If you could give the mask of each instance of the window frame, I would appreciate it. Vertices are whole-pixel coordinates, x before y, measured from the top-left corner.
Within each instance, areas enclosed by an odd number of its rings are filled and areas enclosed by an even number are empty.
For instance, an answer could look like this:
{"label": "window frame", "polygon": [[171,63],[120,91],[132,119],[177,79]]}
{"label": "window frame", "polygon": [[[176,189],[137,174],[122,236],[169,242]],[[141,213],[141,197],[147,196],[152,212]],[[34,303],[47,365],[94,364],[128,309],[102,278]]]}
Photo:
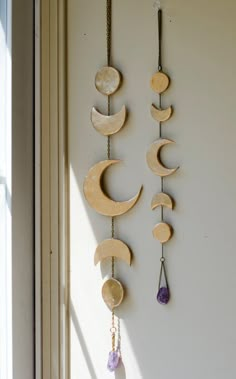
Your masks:
{"label": "window frame", "polygon": [[35,99],[36,115],[36,187],[36,239],[37,243],[36,250],[36,337],[36,364],[37,370],[36,379],[64,379],[70,377],[69,360],[69,254],[68,200],[68,154],[67,131],[67,72],[66,56],[67,18],[67,0],[60,1],[54,0],[37,0],[36,5],[36,32],[35,37],[36,51],[36,95]]}

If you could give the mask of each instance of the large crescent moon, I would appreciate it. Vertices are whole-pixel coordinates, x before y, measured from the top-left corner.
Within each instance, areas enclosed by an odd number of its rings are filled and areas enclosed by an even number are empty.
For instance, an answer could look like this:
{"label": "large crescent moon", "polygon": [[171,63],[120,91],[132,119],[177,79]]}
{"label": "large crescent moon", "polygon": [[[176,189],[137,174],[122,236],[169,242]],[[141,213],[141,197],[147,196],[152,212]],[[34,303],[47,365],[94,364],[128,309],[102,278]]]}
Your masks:
{"label": "large crescent moon", "polygon": [[163,122],[169,120],[171,116],[173,111],[171,106],[165,109],[161,109],[157,108],[153,105],[151,105],[151,114],[154,120],[158,121],[159,122]]}
{"label": "large crescent moon", "polygon": [[135,205],[139,198],[142,190],[142,186],[138,193],[134,197],[129,200],[121,202],[118,202],[111,199],[103,192],[102,185],[102,177],[106,169],[112,165],[121,161],[117,160],[104,160],[96,164],[90,169],[86,178],[84,182],[84,194],[87,200],[91,207],[95,209],[100,214],[113,217],[121,215],[127,212]]}
{"label": "large crescent moon", "polygon": [[171,169],[164,166],[161,161],[159,157],[160,151],[162,147],[169,144],[173,144],[175,142],[168,139],[159,139],[153,143],[152,144],[149,149],[147,153],[146,160],[147,158],[147,163],[150,169],[157,175],[162,177],[170,175],[174,173],[178,168],[179,167]]}
{"label": "large crescent moon", "polygon": [[122,260],[128,264],[129,265],[131,265],[131,252],[129,248],[123,241],[116,239],[110,238],[112,239],[107,239],[103,241],[97,246],[94,257],[94,264],[96,265],[101,261],[109,257],[115,257]]}
{"label": "large crescent moon", "polygon": [[92,108],[91,115],[91,120],[94,127],[97,131],[103,135],[107,136],[110,135],[117,133],[123,126],[125,122],[126,116],[126,107],[123,105],[121,109],[118,113],[109,116],[101,114],[101,113],[97,111],[95,107]]}

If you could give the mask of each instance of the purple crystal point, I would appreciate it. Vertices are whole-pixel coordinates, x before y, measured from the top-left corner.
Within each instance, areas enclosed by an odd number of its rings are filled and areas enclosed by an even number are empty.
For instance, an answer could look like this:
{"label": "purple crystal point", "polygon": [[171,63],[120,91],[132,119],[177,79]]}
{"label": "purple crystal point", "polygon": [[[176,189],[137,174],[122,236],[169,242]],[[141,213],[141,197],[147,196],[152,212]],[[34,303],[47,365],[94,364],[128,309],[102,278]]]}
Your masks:
{"label": "purple crystal point", "polygon": [[157,295],[157,300],[160,304],[164,304],[164,305],[168,303],[170,298],[170,293],[168,288],[166,287],[161,287],[158,292]]}
{"label": "purple crystal point", "polygon": [[115,350],[117,351],[113,351],[109,352],[109,354],[107,366],[108,370],[112,372],[115,371],[119,364],[120,359],[120,355],[119,351]]}

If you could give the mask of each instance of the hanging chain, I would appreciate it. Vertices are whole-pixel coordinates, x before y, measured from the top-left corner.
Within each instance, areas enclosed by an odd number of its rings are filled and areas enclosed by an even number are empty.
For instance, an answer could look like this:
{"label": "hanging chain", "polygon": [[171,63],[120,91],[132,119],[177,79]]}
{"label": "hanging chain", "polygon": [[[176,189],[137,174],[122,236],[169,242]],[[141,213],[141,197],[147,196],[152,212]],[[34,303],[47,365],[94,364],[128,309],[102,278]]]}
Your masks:
{"label": "hanging chain", "polygon": [[107,49],[107,65],[110,66],[111,56],[111,22],[112,4],[112,0],[107,0],[106,5],[106,31]]}
{"label": "hanging chain", "polygon": [[[157,14],[158,28],[158,71],[162,71],[162,11],[159,7]],[[159,137],[161,140],[162,136],[162,124],[163,123],[159,122]],[[161,259],[164,259],[164,246],[165,245],[161,244]],[[164,179],[165,178],[161,177],[161,192],[165,191],[164,190]],[[162,96],[163,95],[159,94],[159,106],[160,110],[162,106]],[[164,212],[162,204],[161,206],[161,221],[163,221],[164,217]],[[160,277],[161,279],[162,270],[162,266],[164,266],[164,261],[161,261],[161,268]]]}
{"label": "hanging chain", "polygon": [[162,69],[162,51],[161,47],[162,41],[162,11],[159,7],[157,14],[158,22],[158,71],[161,71]]}
{"label": "hanging chain", "polygon": [[[107,53],[107,66],[111,66],[111,38],[112,16],[112,0],[107,0],[106,3],[106,31]],[[115,316],[114,309],[112,309],[112,325],[110,331],[111,331],[112,341],[112,351],[115,351],[116,335],[117,330],[115,326]],[[109,135],[107,138],[107,159],[110,160],[111,158],[111,138]],[[115,230],[115,222],[114,217],[111,217],[111,238],[114,238]],[[113,256],[111,259],[111,275],[113,279],[115,275],[115,260]],[[109,116],[111,113],[111,99],[109,95],[107,97],[107,115]]]}
{"label": "hanging chain", "polygon": [[[106,3],[106,32],[107,52],[107,66],[110,66],[111,62],[111,20],[112,4],[112,0],[107,0]],[[107,139],[107,157],[109,160],[111,155],[110,152],[110,136],[108,136]],[[110,109],[111,105],[110,102],[110,97],[108,94],[107,99],[107,111],[108,117],[110,114]]]}
{"label": "hanging chain", "polygon": [[112,351],[115,351],[115,335],[117,330],[115,326],[115,317],[114,310],[112,310],[112,325],[110,329],[112,338]]}
{"label": "hanging chain", "polygon": [[[111,28],[112,24],[111,22],[112,16],[111,18],[112,10],[112,0],[107,0],[106,3],[106,30],[107,50],[107,65],[110,66],[111,62]],[[111,139],[109,135],[107,138],[107,159],[111,159]],[[111,113],[111,100],[109,95],[107,98],[107,111],[108,117]],[[114,217],[112,217],[111,220],[111,238],[114,238],[114,232],[115,234],[114,226]],[[112,257],[111,267],[112,277],[114,277],[114,257]]]}

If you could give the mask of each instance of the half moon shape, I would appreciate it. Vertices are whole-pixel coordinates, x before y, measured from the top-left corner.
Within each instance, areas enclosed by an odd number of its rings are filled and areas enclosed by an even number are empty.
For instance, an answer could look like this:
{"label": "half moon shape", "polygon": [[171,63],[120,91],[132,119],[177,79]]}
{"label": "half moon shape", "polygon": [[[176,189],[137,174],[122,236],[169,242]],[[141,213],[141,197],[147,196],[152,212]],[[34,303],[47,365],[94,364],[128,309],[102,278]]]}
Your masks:
{"label": "half moon shape", "polygon": [[120,240],[111,238],[112,239],[107,239],[101,242],[97,247],[95,253],[94,260],[94,264],[96,265],[101,261],[109,257],[115,257],[122,260],[128,264],[129,265],[131,265],[131,252],[129,248],[125,243]]}
{"label": "half moon shape", "polygon": [[111,135],[117,133],[123,126],[125,122],[126,116],[126,107],[123,105],[120,111],[117,113],[113,115],[108,116],[104,115],[97,111],[95,107],[92,108],[91,115],[91,120],[94,127],[98,132],[105,136]]}
{"label": "half moon shape", "polygon": [[93,208],[99,213],[103,215],[112,217],[121,215],[127,212],[135,205],[139,198],[142,190],[142,186],[138,193],[134,197],[129,200],[121,202],[115,201],[108,197],[104,192],[102,188],[102,178],[105,171],[108,167],[121,161],[118,160],[104,160],[96,164],[90,169],[86,178],[84,182],[84,194],[86,199],[92,208]]}
{"label": "half moon shape", "polygon": [[173,199],[167,194],[162,192],[153,196],[152,202],[151,203],[151,207],[153,211],[155,209],[159,206],[164,206],[170,209],[173,209]]}
{"label": "half moon shape", "polygon": [[156,107],[152,104],[151,107],[151,114],[154,120],[158,121],[159,122],[163,122],[169,120],[171,116],[173,111],[171,106],[165,109],[160,109]]}
{"label": "half moon shape", "polygon": [[153,143],[150,147],[147,153],[146,160],[147,158],[147,163],[150,169],[157,175],[163,177],[168,176],[174,173],[178,168],[179,167],[171,169],[164,166],[161,161],[159,157],[160,151],[163,146],[174,143],[175,142],[167,139],[159,139]]}

